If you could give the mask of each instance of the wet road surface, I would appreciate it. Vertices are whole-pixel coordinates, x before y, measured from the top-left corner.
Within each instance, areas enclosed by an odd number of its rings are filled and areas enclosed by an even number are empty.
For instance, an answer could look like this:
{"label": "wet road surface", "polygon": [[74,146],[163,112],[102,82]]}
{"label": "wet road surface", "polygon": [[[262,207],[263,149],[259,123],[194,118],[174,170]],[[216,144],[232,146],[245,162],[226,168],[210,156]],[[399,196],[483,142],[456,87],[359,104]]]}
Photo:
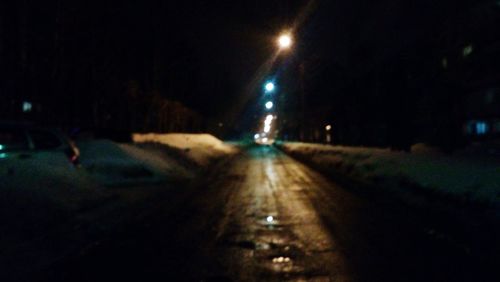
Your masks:
{"label": "wet road surface", "polygon": [[[145,206],[143,215],[130,219],[127,227],[116,231],[113,235],[95,242],[77,254],[56,264],[42,273],[37,273],[34,280],[49,281],[495,281],[496,231],[465,231],[443,226],[433,215],[410,209],[390,199],[339,185],[271,147],[252,147],[231,161],[224,163],[207,176],[201,185],[196,185],[159,196]],[[461,232],[450,237],[449,232]]]}

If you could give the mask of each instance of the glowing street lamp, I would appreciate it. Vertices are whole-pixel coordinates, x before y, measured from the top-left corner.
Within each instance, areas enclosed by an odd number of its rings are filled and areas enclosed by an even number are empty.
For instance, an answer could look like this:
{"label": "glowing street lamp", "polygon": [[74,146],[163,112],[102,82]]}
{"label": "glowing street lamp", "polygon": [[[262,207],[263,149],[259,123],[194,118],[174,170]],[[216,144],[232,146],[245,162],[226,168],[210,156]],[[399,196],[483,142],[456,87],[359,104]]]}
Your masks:
{"label": "glowing street lamp", "polygon": [[266,109],[270,110],[271,109],[272,109],[274,105],[273,102],[269,101],[265,104]]}
{"label": "glowing street lamp", "polygon": [[268,82],[267,84],[266,82],[265,89],[267,93],[272,92],[273,92],[275,88],[275,84],[272,82]]}
{"label": "glowing street lamp", "polygon": [[265,133],[269,133],[271,129],[271,126],[269,125],[265,125],[264,130]]}
{"label": "glowing street lamp", "polygon": [[292,38],[290,34],[285,34],[287,33],[280,35],[278,39],[278,45],[280,49],[288,49],[291,47],[292,43]]}
{"label": "glowing street lamp", "polygon": [[332,126],[333,125],[329,124],[325,126],[326,134],[326,143],[331,144],[332,142]]}
{"label": "glowing street lamp", "polygon": [[256,140],[260,138],[260,134],[255,134],[254,137],[255,141]]}

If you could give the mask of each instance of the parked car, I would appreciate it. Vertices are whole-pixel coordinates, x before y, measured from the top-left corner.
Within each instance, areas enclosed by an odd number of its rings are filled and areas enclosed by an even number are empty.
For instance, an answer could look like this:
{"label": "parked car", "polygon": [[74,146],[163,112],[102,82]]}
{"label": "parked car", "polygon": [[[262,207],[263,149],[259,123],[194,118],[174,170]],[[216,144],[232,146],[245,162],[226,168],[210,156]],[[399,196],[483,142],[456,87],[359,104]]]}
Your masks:
{"label": "parked car", "polygon": [[59,130],[34,126],[33,125],[14,123],[0,123],[0,175],[11,174],[15,174],[17,170],[26,169],[34,165],[36,166],[73,167],[78,166],[80,153],[75,144]]}

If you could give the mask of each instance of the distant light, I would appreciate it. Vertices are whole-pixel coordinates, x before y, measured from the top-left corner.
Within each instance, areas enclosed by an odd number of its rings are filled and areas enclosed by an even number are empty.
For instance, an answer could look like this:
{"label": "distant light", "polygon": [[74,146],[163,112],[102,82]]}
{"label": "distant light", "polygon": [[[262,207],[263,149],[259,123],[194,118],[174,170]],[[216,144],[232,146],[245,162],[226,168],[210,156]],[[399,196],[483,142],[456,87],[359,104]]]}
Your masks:
{"label": "distant light", "polygon": [[269,125],[270,126],[272,122],[272,120],[266,119],[264,122],[264,123],[267,127]]}
{"label": "distant light", "polygon": [[265,88],[266,92],[270,92],[274,91],[275,87],[275,84],[272,82],[268,82],[267,84],[266,82]]}
{"label": "distant light", "polygon": [[9,156],[5,153],[0,153],[0,159],[8,158],[6,157]]}
{"label": "distant light", "polygon": [[282,34],[278,39],[278,44],[281,49],[287,49],[291,46],[292,42],[292,39],[290,35],[288,34]]}
{"label": "distant light", "polygon": [[260,138],[260,134],[255,134],[254,137],[254,139],[259,139]]}
{"label": "distant light", "polygon": [[266,220],[268,223],[272,223],[274,220],[273,216],[267,216]]}
{"label": "distant light", "polygon": [[442,60],[442,65],[443,69],[447,69],[448,67],[448,61],[447,57],[444,57]]}
{"label": "distant light", "polygon": [[265,125],[264,130],[265,133],[269,133],[271,129],[271,126],[269,125]]}
{"label": "distant light", "polygon": [[266,118],[266,120],[271,120],[271,122],[274,118],[273,115],[269,114],[271,115],[267,115]]}
{"label": "distant light", "polygon": [[221,122],[219,123],[218,124],[219,127],[223,127],[225,125]]}
{"label": "distant light", "polygon": [[263,137],[262,142],[267,143],[268,142],[268,138],[266,138],[268,137],[264,138]]}
{"label": "distant light", "polygon": [[464,47],[463,52],[463,57],[467,57],[472,53],[474,49],[472,45],[466,45],[468,46]]}
{"label": "distant light", "polygon": [[32,104],[29,102],[25,101],[24,103],[23,101],[22,108],[23,112],[31,112],[32,108]]}
{"label": "distant light", "polygon": [[477,122],[476,127],[476,131],[478,135],[483,135],[487,133],[488,129],[488,127],[486,123],[484,122]]}
{"label": "distant light", "polygon": [[266,109],[270,110],[271,109],[272,109],[274,105],[273,102],[270,101],[265,104]]}
{"label": "distant light", "polygon": [[325,126],[326,131],[330,131],[332,128],[332,126],[330,125],[326,125],[328,126]]}
{"label": "distant light", "polygon": [[0,150],[3,150],[4,148],[4,146],[0,144]]}

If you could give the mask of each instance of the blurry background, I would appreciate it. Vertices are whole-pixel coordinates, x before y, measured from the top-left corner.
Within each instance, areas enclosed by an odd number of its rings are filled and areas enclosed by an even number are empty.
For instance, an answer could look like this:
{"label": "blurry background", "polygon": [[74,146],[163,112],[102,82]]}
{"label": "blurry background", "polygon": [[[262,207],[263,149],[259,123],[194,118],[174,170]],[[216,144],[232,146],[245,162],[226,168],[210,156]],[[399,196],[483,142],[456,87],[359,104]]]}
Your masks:
{"label": "blurry background", "polygon": [[[390,0],[373,2],[364,0],[346,1],[168,1],[152,0],[146,1],[21,0],[0,2],[0,120],[29,120],[61,127],[68,131],[123,132],[209,132],[223,138],[235,138],[251,133],[261,117],[259,99],[262,89],[251,82],[264,82],[269,75],[275,75],[279,85],[279,135],[282,139],[325,142],[325,125],[331,125],[332,142],[339,144],[383,146],[405,149],[417,142],[425,142],[451,149],[471,141],[496,139],[500,133],[500,2],[495,0],[439,1],[424,0],[412,3]],[[295,37],[296,45],[289,56],[277,60],[269,74],[262,74],[257,71],[275,52],[274,39],[279,32],[298,23]]]}

